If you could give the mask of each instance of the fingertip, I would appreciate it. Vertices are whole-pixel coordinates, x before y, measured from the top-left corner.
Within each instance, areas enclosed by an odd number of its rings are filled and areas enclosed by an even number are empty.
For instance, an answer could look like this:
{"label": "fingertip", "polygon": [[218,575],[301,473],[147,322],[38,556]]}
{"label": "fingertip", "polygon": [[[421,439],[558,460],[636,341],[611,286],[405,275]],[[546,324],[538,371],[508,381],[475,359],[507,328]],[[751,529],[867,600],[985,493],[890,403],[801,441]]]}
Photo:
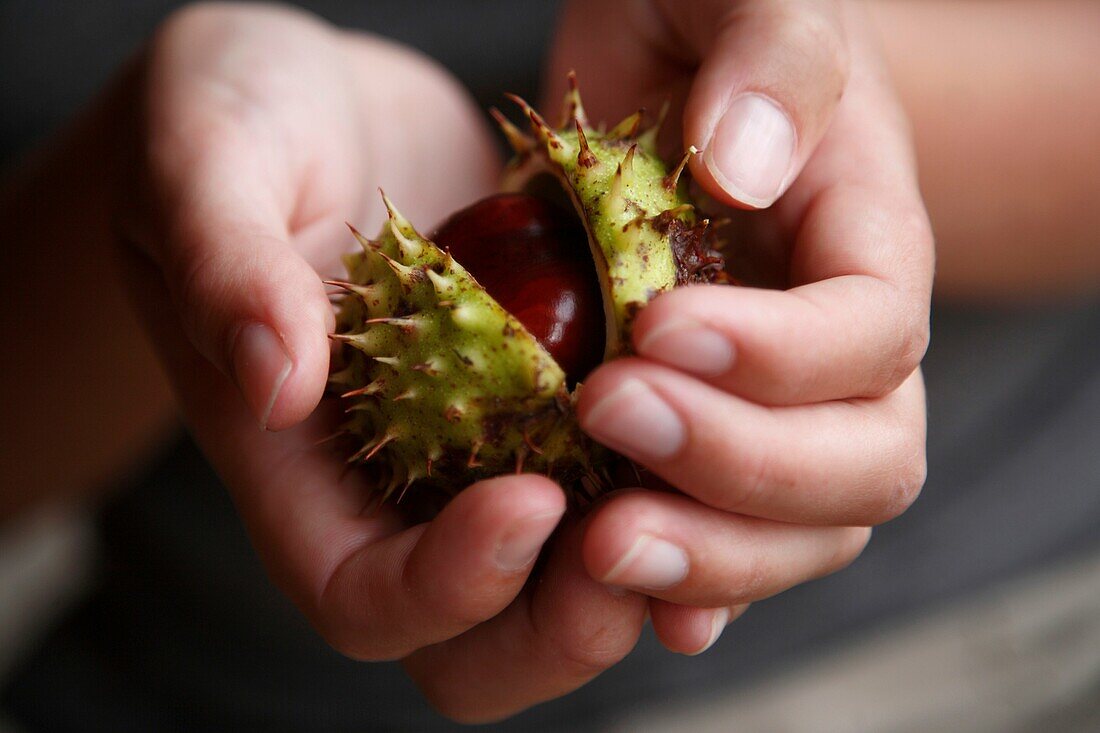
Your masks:
{"label": "fingertip", "polygon": [[547,477],[539,474],[515,474],[494,477],[477,482],[460,493],[456,499],[464,497],[491,505],[498,511],[525,514],[556,512],[560,515],[564,514],[567,502],[564,491],[559,484]]}
{"label": "fingertip", "polygon": [[311,415],[321,400],[327,383],[329,355],[325,343],[312,343],[297,349],[288,348],[285,342],[269,325],[253,323],[242,329],[233,352],[234,375],[238,386],[261,430],[280,431],[293,427]]}
{"label": "fingertip", "polygon": [[615,563],[617,558],[629,549],[630,539],[626,534],[643,513],[644,502],[632,500],[641,491],[628,489],[608,495],[593,509],[584,522],[581,543],[581,558],[586,571],[595,581],[601,582]]}
{"label": "fingertip", "polygon": [[[266,323],[248,323],[239,333],[234,347],[232,359],[234,374],[238,385],[261,429],[279,431],[292,427],[311,415],[323,397],[328,379],[331,352],[328,337],[334,328],[334,314],[323,287],[311,268],[306,272],[294,273],[288,282],[274,284],[266,288]],[[264,300],[262,291],[257,300]],[[307,288],[302,280],[310,281]]]}
{"label": "fingertip", "polygon": [[515,475],[492,478],[473,484],[455,497],[437,521],[438,543],[433,539],[433,545],[442,548],[480,545],[488,562],[486,566],[507,577],[530,567],[559,523],[566,510],[566,501],[562,489],[550,479],[536,475]]}
{"label": "fingertip", "polygon": [[730,206],[751,209],[767,208],[783,195],[824,136],[848,80],[848,51],[843,19],[834,4],[807,1],[798,3],[800,12],[793,12],[786,4],[760,3],[734,9],[727,4],[714,5],[719,16],[701,28],[703,59],[686,102],[684,120],[685,142],[701,147],[704,153],[690,164],[694,177],[711,196]]}
{"label": "fingertip", "polygon": [[692,172],[707,193],[724,203],[740,208],[759,209],[766,208],[776,201],[786,188],[792,176],[798,147],[798,134],[790,116],[775,99],[759,93],[746,93],[732,99],[704,143],[701,156],[692,161]]}
{"label": "fingertip", "polygon": [[701,608],[682,605],[656,599],[650,599],[650,613],[654,631],[662,645],[671,652],[688,656],[697,656],[709,650],[718,640],[727,626],[747,609],[747,604],[733,607]]}
{"label": "fingertip", "polygon": [[240,391],[261,429],[267,429],[273,410],[280,397],[287,379],[293,370],[293,363],[282,339],[271,327],[263,323],[249,323],[239,330],[231,354],[231,361],[235,380]]}
{"label": "fingertip", "polygon": [[687,551],[673,538],[666,536],[667,517],[663,515],[660,503],[653,503],[651,494],[643,490],[632,490],[615,495],[596,511],[587,523],[582,543],[582,558],[586,570],[593,579],[610,587],[646,590],[662,590],[678,585],[688,576],[691,563]]}
{"label": "fingertip", "polygon": [[[690,374],[706,378],[717,377],[726,373],[735,365],[736,346],[730,334],[711,326],[701,315],[693,314],[692,301],[699,295],[706,300],[706,295],[699,292],[687,293],[687,288],[679,295],[688,297],[673,298],[675,290],[656,299],[640,313],[633,330],[633,340],[636,351],[640,356],[658,361]],[[704,286],[689,289],[700,291]]]}
{"label": "fingertip", "polygon": [[583,428],[590,419],[592,411],[609,395],[619,388],[624,379],[628,379],[633,366],[642,363],[641,359],[627,357],[602,364],[587,376],[579,390],[577,402],[577,411],[578,419]]}

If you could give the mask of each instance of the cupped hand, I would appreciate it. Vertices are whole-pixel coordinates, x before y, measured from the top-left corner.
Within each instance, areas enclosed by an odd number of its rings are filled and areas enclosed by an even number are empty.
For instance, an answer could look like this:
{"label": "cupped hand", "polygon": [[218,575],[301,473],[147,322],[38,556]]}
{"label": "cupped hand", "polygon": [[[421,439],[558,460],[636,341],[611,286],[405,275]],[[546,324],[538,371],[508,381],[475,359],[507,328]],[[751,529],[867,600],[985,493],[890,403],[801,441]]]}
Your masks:
{"label": "cupped hand", "polygon": [[595,579],[649,594],[654,627],[668,648],[690,654],[706,648],[745,604],[845,566],[861,552],[874,525],[899,515],[914,500],[925,478],[925,407],[919,365],[927,343],[934,243],[917,184],[907,124],[879,59],[872,30],[855,3],[811,0],[577,1],[567,5],[548,72],[551,99],[560,92],[567,69],[576,68],[590,116],[613,123],[643,103],[655,110],[669,98],[673,106],[662,137],[667,155],[694,145],[703,150],[689,165],[704,195],[728,208],[729,267],[740,280],[757,287],[697,286],[662,295],[640,313],[633,334],[637,357],[605,365],[588,379],[578,407],[584,428],[677,488],[679,493],[629,492],[609,498],[590,520],[584,540],[584,564]]}
{"label": "cupped hand", "polygon": [[500,162],[478,112],[449,77],[432,63],[381,39],[341,32],[299,12],[253,5],[196,5],[170,17],[128,74],[131,88],[119,110],[120,152],[130,187],[119,194],[116,215],[137,301],[168,369],[192,432],[227,486],[269,573],[332,646],[357,659],[403,659],[409,673],[442,712],[466,720],[496,718],[582,685],[628,652],[635,642],[646,611],[641,596],[610,592],[584,572],[577,528],[561,526],[538,584],[526,584],[540,550],[560,523],[566,504],[560,487],[538,476],[514,476],[483,482],[461,493],[432,522],[409,526],[390,505],[374,509],[365,479],[319,441],[338,424],[340,407],[320,402],[326,381],[333,316],[322,278],[340,274],[339,257],[351,240],[343,222],[382,222],[379,183],[413,220],[430,223],[495,189]]}

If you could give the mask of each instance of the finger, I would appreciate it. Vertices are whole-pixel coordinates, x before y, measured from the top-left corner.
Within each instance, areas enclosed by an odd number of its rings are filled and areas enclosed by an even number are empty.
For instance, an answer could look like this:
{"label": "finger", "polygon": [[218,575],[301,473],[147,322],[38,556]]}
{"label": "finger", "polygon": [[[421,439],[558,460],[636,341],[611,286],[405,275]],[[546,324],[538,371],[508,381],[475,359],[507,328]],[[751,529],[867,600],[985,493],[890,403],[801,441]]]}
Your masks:
{"label": "finger", "polygon": [[929,343],[929,312],[930,254],[917,254],[932,241],[924,220],[892,218],[889,213],[862,206],[862,195],[852,200],[838,201],[831,213],[838,241],[842,230],[854,240],[898,254],[898,267],[920,260],[913,272],[890,279],[868,274],[837,275],[787,291],[717,285],[680,288],[654,299],[636,318],[632,337],[638,354],[702,378],[727,391],[762,404],[793,405],[836,399],[882,396],[893,390],[919,366]]}
{"label": "finger", "polygon": [[[327,581],[318,608],[320,630],[339,651],[358,659],[397,659],[419,648],[449,639],[499,614],[519,593],[544,542],[554,530],[566,507],[560,487],[542,476],[504,476],[473,485],[457,495],[433,521],[364,546],[343,561]],[[282,547],[295,548],[294,544],[284,541]]]}
{"label": "finger", "polygon": [[[159,267],[188,337],[201,354],[235,382],[261,428],[282,429],[307,417],[324,390],[329,350],[325,334],[333,329],[333,316],[320,278],[291,245],[298,228],[317,222],[321,200],[353,209],[333,193],[323,197],[317,191],[353,190],[346,180],[360,172],[355,150],[346,154],[346,170],[333,175],[317,161],[334,141],[353,139],[349,102],[331,99],[309,79],[332,77],[336,54],[332,31],[303,13],[274,9],[247,9],[232,5],[198,4],[176,13],[163,24],[147,49],[136,166],[144,172],[131,197],[121,203],[124,230]],[[320,123],[327,134],[317,135],[317,122],[301,111],[312,106],[333,110]],[[283,54],[262,53],[271,37],[284,40]],[[324,186],[310,178],[325,175]]]}
{"label": "finger", "polygon": [[452,640],[419,651],[404,661],[405,668],[432,704],[449,717],[465,722],[485,722],[508,716],[534,704],[561,696],[579,687],[626,656],[636,643],[644,622],[646,603],[642,595],[614,592],[591,579],[582,566],[579,547],[580,531],[574,524],[555,540],[544,574],[516,602],[497,617]]}
{"label": "finger", "polygon": [[[721,286],[683,288],[657,298],[639,314],[633,329],[637,352],[707,379],[733,393],[765,404],[795,404],[860,396],[880,396],[894,389],[919,365],[929,342],[929,308],[933,266],[933,237],[918,192],[908,175],[869,165],[858,171],[836,171],[837,180],[815,191],[795,237],[793,260],[795,287],[787,291]],[[895,162],[904,156],[904,146],[892,146]],[[826,168],[831,165],[827,159],[812,166]]]}
{"label": "finger", "polygon": [[652,626],[658,638],[665,647],[671,651],[690,656],[701,654],[713,646],[727,626],[742,615],[749,608],[748,603],[730,607],[708,608],[698,608],[672,603],[656,598],[649,598],[649,608]]}
{"label": "finger", "polygon": [[245,223],[222,217],[227,210],[259,210],[251,204],[232,201],[223,189],[214,201],[197,202],[182,213],[196,223],[178,234],[170,252],[161,259],[165,281],[184,329],[194,346],[217,368],[232,379],[261,429],[280,430],[308,417],[322,396],[328,373],[329,348],[326,335],[334,330],[333,311],[319,276],[289,245],[287,232],[279,228],[274,217]]}
{"label": "finger", "polygon": [[875,525],[898,515],[915,500],[925,477],[923,386],[918,370],[898,390],[878,400],[849,400],[770,409],[733,396],[676,371],[635,358],[608,363],[589,376],[579,397],[578,414],[582,427],[597,440],[650,468],[655,474],[711,507],[773,519],[806,524]]}
{"label": "finger", "polygon": [[147,232],[168,231],[167,237],[138,233],[137,241],[161,268],[163,278],[186,334],[199,352],[234,382],[261,428],[282,429],[305,418],[319,402],[327,377],[329,349],[325,335],[335,327],[332,310],[319,275],[292,247],[285,214],[265,182],[255,147],[242,139],[246,131],[219,132],[204,148],[201,162],[193,161],[171,183],[173,202],[166,204],[162,223],[146,228]]}
{"label": "finger", "polygon": [[[667,100],[683,112],[682,119],[672,119],[664,128],[678,141],[666,151],[677,154],[691,144],[705,151],[690,162],[693,174],[717,200],[739,207],[758,208],[770,205],[790,184],[816,147],[844,90],[849,67],[845,18],[839,3],[812,0],[754,1],[707,0],[687,5],[670,0],[626,4],[609,0],[566,3],[549,59],[546,98],[556,103],[564,89],[566,71],[575,69],[586,88],[592,90],[589,111],[596,119],[617,120],[643,103],[656,109]],[[593,43],[592,28],[609,29]]]}
{"label": "finger", "polygon": [[838,183],[820,192],[807,212],[797,238],[794,265],[799,286],[785,292],[720,286],[682,289],[657,299],[639,314],[633,339],[640,354],[701,376],[738,395],[767,404],[793,404],[861,396],[880,396],[896,388],[920,363],[929,342],[929,309],[933,264],[932,233],[918,194],[909,184],[881,179],[878,188],[859,182]]}
{"label": "finger", "polygon": [[684,145],[694,144],[704,150],[700,159],[692,162],[692,173],[705,189],[723,203],[754,208],[768,207],[783,193],[811,155],[827,129],[834,110],[846,87],[849,61],[844,23],[838,3],[818,0],[740,1],[711,0],[694,4],[689,12],[670,0],[657,4],[702,59],[684,109]]}
{"label": "finger", "polygon": [[583,548],[585,565],[592,577],[606,584],[636,590],[668,602],[706,609],[738,605],[761,600],[801,583],[837,571],[852,562],[865,546],[871,533],[868,528],[805,526],[778,522],[721,511],[680,495],[646,491],[633,491],[615,495],[600,506],[587,525]]}
{"label": "finger", "polygon": [[[911,146],[903,114],[867,41],[861,37],[851,50],[859,59],[843,105],[832,111],[833,120],[798,181],[773,210],[752,219],[782,245],[786,285],[796,287],[785,295],[742,288],[722,296],[721,302],[704,303],[711,295],[680,293],[659,298],[637,317],[634,341],[640,353],[709,378],[723,375],[725,387],[745,397],[770,404],[786,404],[882,394],[896,387],[916,366],[927,345],[933,255],[932,234],[916,183]],[[700,34],[649,34],[646,43],[600,52],[608,63],[654,64],[656,38],[694,38]],[[646,13],[634,8],[629,16],[632,34],[669,23],[678,28],[704,12]],[[569,5],[564,22],[577,31],[609,11],[601,2]],[[722,3],[748,19],[756,11],[782,16],[789,3]],[[798,16],[822,24],[834,3],[811,3],[818,9]],[[589,52],[584,71],[595,76],[594,85],[606,74]],[[751,54],[755,40],[747,39],[744,54],[766,60],[780,50]],[[758,254],[762,241],[733,243]],[[560,43],[580,53],[584,45],[564,39]],[[662,8],[662,3],[643,3],[638,8]],[[605,79],[603,85],[617,92],[622,88]],[[691,165],[706,169],[698,156]],[[693,99],[705,75],[701,71]],[[731,45],[728,53],[742,53]]]}
{"label": "finger", "polygon": [[791,243],[789,291],[783,293],[750,289],[716,288],[687,291],[660,298],[638,316],[635,341],[640,353],[703,376],[744,397],[769,404],[788,404],[886,394],[908,377],[927,349],[934,242],[915,177],[912,153],[904,118],[865,42],[856,48],[862,59],[832,126],[796,185],[765,219],[775,227],[774,235]]}

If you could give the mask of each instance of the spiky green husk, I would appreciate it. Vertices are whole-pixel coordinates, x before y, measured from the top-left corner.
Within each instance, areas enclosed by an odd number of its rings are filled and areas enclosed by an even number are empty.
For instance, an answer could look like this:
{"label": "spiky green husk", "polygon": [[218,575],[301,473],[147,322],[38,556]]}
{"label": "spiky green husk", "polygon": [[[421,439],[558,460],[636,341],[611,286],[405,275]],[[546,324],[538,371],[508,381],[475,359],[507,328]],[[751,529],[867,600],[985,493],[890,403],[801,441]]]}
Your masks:
{"label": "spiky green husk", "polygon": [[508,191],[521,191],[545,173],[554,176],[572,201],[587,230],[604,300],[607,319],[606,358],[615,357],[628,351],[630,326],[636,312],[658,294],[678,285],[680,271],[672,238],[697,227],[696,214],[680,183],[680,175],[695,149],[690,150],[671,173],[655,150],[659,125],[639,135],[642,112],[635,113],[605,133],[589,126],[574,77],[570,74],[570,89],[566,96],[562,128],[553,131],[540,115],[520,98],[514,98],[530,121],[533,140],[514,128],[504,127],[516,154],[505,175],[503,187]]}
{"label": "spiky green husk", "polygon": [[[532,335],[506,311],[451,256],[417,233],[386,199],[389,219],[376,242],[358,236],[364,251],[346,258],[349,282],[334,283],[348,292],[339,311],[337,339],[345,343],[342,368],[331,376],[333,385],[349,402],[346,431],[362,443],[350,462],[371,461],[385,473],[385,497],[422,479],[452,494],[479,478],[525,470],[548,474],[568,486],[586,478],[588,490],[604,486],[609,452],[590,441],[578,428],[564,373]],[[513,192],[535,187],[551,176],[571,200],[587,231],[603,295],[607,328],[606,359],[628,352],[630,325],[636,312],[655,296],[687,280],[681,253],[686,245],[698,247],[707,222],[699,223],[678,179],[693,149],[671,173],[655,152],[657,127],[639,134],[640,112],[606,132],[589,127],[572,74],[562,129],[553,130],[522,99],[515,98],[530,121],[534,137],[523,134],[493,110],[516,153],[505,177],[504,190]]]}
{"label": "spiky green husk", "polygon": [[345,257],[350,282],[337,283],[349,293],[340,309],[337,339],[352,348],[344,351],[345,366],[330,379],[350,402],[348,431],[365,441],[351,462],[375,460],[387,469],[386,495],[423,478],[452,493],[477,479],[514,471],[528,470],[553,475],[569,483],[592,471],[590,459],[594,447],[577,427],[563,371],[520,322],[504,310],[460,264],[418,233],[386,199],[390,219],[376,242],[359,237],[363,252]]}

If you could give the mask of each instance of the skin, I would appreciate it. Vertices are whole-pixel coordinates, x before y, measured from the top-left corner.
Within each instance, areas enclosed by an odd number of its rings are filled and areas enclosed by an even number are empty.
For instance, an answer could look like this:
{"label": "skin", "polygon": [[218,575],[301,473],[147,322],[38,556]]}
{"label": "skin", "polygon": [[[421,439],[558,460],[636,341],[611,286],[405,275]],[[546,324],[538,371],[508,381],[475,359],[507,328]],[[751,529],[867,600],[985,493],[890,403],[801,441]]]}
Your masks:
{"label": "skin", "polygon": [[[497,719],[576,688],[629,653],[647,615],[671,650],[697,654],[751,602],[846,565],[861,551],[872,526],[897,515],[914,500],[924,477],[924,407],[918,363],[926,343],[933,242],[919,192],[908,126],[861,6],[837,2],[694,2],[599,2],[566,4],[548,71],[548,94],[556,100],[566,67],[576,67],[593,117],[613,119],[671,96],[674,106],[664,140],[670,149],[707,144],[733,95],[747,90],[772,100],[795,125],[797,145],[777,201],[740,196],[699,157],[691,171],[708,196],[730,207],[747,281],[784,288],[690,288],[664,296],[643,311],[633,332],[639,357],[603,366],[585,383],[580,417],[592,434],[624,450],[683,494],[628,491],[610,497],[582,522],[564,520],[561,489],[539,476],[502,477],[469,488],[429,524],[409,526],[391,509],[363,513],[363,481],[316,444],[336,419],[327,405],[315,412],[327,371],[331,310],[319,279],[340,273],[336,258],[349,241],[342,221],[381,222],[375,187],[380,183],[413,221],[433,222],[494,189],[500,163],[481,115],[441,69],[378,38],[341,33],[301,13],[258,6],[199,5],[175,14],[92,108],[46,154],[30,160],[0,188],[0,214],[12,238],[0,276],[43,328],[6,317],[3,336],[13,353],[50,355],[12,364],[5,383],[5,512],[103,481],[131,462],[172,410],[167,391],[122,294],[134,299],[187,422],[229,489],[270,575],[334,647],[357,659],[399,659],[432,703],[453,719]],[[1045,115],[1047,153],[1059,153],[1057,174],[1043,156],[1021,156],[1025,174],[1004,179],[996,163],[1022,147],[992,135],[978,148],[989,168],[969,163],[973,144],[926,106],[942,103],[911,48],[934,42],[942,65],[974,90],[988,89],[998,70],[974,64],[932,29],[988,21],[1000,3],[939,4],[897,3],[875,5],[874,23],[890,32],[890,63],[917,126],[924,185],[941,238],[941,279],[959,293],[1014,294],[1019,268],[975,268],[993,255],[1014,263],[1048,225],[1060,233],[1040,283],[1055,288],[1098,280],[1094,249],[1083,245],[1100,207],[1078,205],[1098,153],[1094,136],[1065,137],[1059,115]],[[1051,31],[1097,23],[1087,3],[1021,3],[982,38],[1008,56],[1018,53],[1037,16],[1050,19]],[[657,589],[629,583],[637,549],[658,539],[681,549],[684,577]],[[616,419],[616,401],[640,395],[663,406],[659,435],[641,447]],[[1033,73],[1068,74],[1096,48],[1082,31],[1066,41],[1077,53],[1030,59]],[[999,129],[1016,93],[1007,90],[966,111],[976,130]],[[668,338],[709,331],[711,363],[676,363]],[[1015,212],[1023,224],[979,226],[962,202],[978,196]],[[1100,84],[1064,91],[1080,115],[1097,115]],[[82,374],[78,417],[65,386]],[[526,583],[540,549],[546,554],[539,583]],[[422,99],[431,99],[439,115],[418,114]],[[65,462],[41,446],[66,445]],[[594,40],[587,27],[615,29]],[[1035,207],[1037,180],[1048,204]]]}
{"label": "skin", "polygon": [[[580,424],[597,438],[626,453],[691,498],[634,492],[607,501],[591,519],[583,553],[592,577],[617,581],[661,600],[657,631],[681,651],[704,649],[731,608],[837,569],[856,557],[870,536],[866,527],[894,518],[914,500],[924,480],[924,396],[918,365],[927,343],[933,252],[931,231],[919,193],[905,119],[859,7],[819,2],[750,3],[640,4],[648,11],[619,26],[651,40],[648,44],[612,37],[610,52],[584,44],[583,27],[611,27],[617,2],[574,3],[566,12],[548,78],[576,65],[597,119],[664,98],[684,99],[682,125],[669,131],[670,141],[707,147],[730,101],[748,92],[768,97],[787,113],[798,134],[783,197],[768,210],[748,215],[743,210],[772,202],[742,201],[703,154],[692,159],[692,174],[707,194],[733,208],[735,235],[767,242],[767,249],[742,255],[757,259],[754,281],[782,285],[786,290],[701,286],[666,294],[640,314],[633,335],[638,358],[606,364],[586,381],[579,405]],[[623,568],[633,547],[654,537],[681,549],[688,567],[682,580],[656,590],[630,582],[642,558]],[[645,394],[665,407],[640,414],[635,406]],[[781,53],[796,42],[800,53]],[[697,609],[712,608],[710,620]]]}

